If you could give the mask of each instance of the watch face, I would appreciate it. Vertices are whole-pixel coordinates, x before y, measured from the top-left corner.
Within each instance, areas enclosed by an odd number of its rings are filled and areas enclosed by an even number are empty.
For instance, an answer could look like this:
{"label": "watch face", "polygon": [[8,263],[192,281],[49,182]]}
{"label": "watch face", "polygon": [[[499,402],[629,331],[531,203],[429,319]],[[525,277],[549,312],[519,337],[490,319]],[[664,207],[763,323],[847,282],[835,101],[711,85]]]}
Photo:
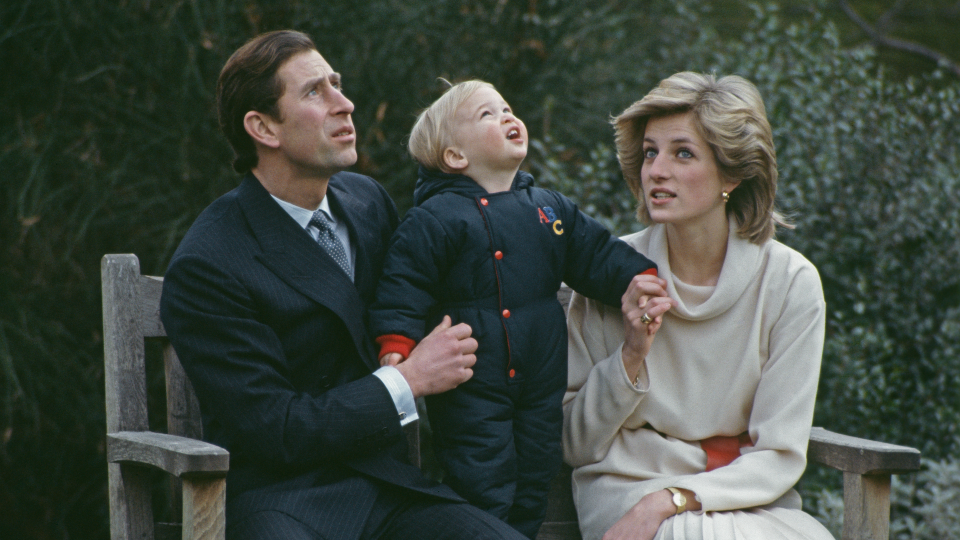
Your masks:
{"label": "watch face", "polygon": [[686,500],[685,496],[681,493],[678,492],[673,494],[673,502],[677,508],[677,512],[678,514],[684,511],[686,504]]}
{"label": "watch face", "polygon": [[669,487],[665,489],[667,489],[672,495],[672,500],[673,504],[677,507],[677,515],[685,511],[686,502],[687,502],[686,498],[677,488]]}

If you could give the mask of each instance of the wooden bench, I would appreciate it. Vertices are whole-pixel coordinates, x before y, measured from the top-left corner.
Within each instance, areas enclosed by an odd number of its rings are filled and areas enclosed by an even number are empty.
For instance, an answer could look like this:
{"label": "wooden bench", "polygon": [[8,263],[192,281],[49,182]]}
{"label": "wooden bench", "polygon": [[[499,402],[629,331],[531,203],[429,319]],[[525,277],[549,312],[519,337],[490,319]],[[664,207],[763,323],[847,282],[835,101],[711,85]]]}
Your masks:
{"label": "wooden bench", "polygon": [[[197,400],[163,329],[159,316],[159,301],[163,278],[141,275],[138,259],[133,255],[107,255],[102,258],[102,276],[107,432],[106,437],[111,527],[111,538],[144,540],[168,538],[223,540],[225,529],[225,478],[230,464],[228,451],[203,441]],[[919,470],[920,454],[916,449],[849,437],[814,427],[807,452],[810,460],[843,471],[844,501],[843,540],[888,540],[891,475]],[[553,483],[545,522],[538,536],[539,540],[581,539],[571,495],[570,468],[565,466]],[[166,433],[150,432],[148,422],[146,341],[155,339],[161,342],[166,390]],[[151,469],[169,474],[175,523],[155,524],[152,497],[157,480]],[[406,428],[412,462],[419,464],[419,435],[416,424]],[[559,296],[566,303],[569,292]]]}
{"label": "wooden bench", "polygon": [[[225,488],[230,456],[225,449],[203,442],[198,403],[172,348],[165,339],[165,332],[159,317],[159,301],[163,279],[140,275],[139,260],[133,255],[105,255],[101,263],[107,425],[106,446],[107,453],[111,536],[112,540],[168,538],[223,540],[225,531]],[[145,348],[146,339],[163,339],[162,345],[166,387],[166,415],[167,433],[149,432]],[[157,477],[148,469],[159,469],[169,474],[175,487],[171,496],[179,525],[155,524],[152,496]]]}

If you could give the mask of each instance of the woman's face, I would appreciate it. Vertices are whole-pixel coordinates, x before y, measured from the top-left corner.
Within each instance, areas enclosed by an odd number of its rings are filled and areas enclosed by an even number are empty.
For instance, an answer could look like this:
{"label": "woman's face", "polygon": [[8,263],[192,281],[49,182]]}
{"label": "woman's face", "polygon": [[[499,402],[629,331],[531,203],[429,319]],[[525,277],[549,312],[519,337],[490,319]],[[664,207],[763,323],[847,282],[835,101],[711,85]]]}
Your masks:
{"label": "woman's face", "polygon": [[641,179],[644,201],[653,222],[686,225],[700,224],[710,226],[726,224],[726,216],[721,191],[730,192],[738,183],[722,181],[712,150],[696,129],[692,111],[668,116],[651,118],[646,125],[643,143],[644,160],[641,169]]}

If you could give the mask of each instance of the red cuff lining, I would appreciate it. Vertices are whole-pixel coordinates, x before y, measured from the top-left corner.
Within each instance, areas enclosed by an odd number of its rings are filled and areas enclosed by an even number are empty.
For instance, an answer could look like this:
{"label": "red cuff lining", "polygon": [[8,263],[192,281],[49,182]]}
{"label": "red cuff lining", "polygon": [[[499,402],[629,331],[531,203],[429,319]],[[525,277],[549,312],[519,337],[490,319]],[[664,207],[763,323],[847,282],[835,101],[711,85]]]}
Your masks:
{"label": "red cuff lining", "polygon": [[380,347],[380,352],[378,358],[382,358],[386,355],[395,352],[401,354],[405,360],[407,358],[417,342],[405,336],[393,334],[378,336],[375,341]]}

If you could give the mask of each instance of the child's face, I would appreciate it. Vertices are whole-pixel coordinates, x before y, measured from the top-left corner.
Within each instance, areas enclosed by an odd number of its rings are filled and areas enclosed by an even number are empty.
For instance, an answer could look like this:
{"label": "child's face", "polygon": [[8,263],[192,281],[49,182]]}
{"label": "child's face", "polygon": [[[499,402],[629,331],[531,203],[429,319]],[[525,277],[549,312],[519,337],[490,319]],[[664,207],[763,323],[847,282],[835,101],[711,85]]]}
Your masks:
{"label": "child's face", "polygon": [[515,171],[526,156],[528,141],[527,131],[523,122],[514,116],[509,106],[497,91],[488,87],[482,87],[473,94],[458,108],[454,118],[452,134],[456,147],[466,158],[472,170],[479,172]]}

